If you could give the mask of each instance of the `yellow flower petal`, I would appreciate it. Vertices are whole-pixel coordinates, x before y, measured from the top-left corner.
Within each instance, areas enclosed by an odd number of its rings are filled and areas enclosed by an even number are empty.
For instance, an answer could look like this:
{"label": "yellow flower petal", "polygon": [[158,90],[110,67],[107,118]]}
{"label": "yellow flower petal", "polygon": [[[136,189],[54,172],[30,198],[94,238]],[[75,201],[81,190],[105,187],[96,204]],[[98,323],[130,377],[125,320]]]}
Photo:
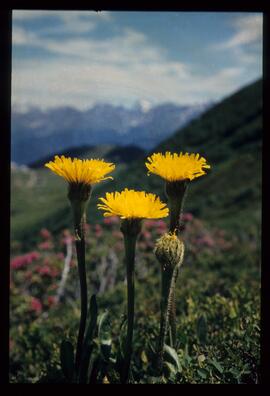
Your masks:
{"label": "yellow flower petal", "polygon": [[104,215],[105,217],[118,215],[122,219],[132,219],[139,218],[137,219],[146,218],[151,219],[167,217],[169,213],[169,211],[165,203],[161,202],[159,197],[151,193],[147,193],[143,191],[139,191],[129,190],[127,188],[121,192],[106,193],[106,198],[98,198],[103,204],[98,204],[98,208],[105,211]]}
{"label": "yellow flower petal", "polygon": [[151,173],[158,175],[167,181],[173,182],[174,181],[187,180],[192,180],[205,174],[204,169],[210,168],[210,166],[203,157],[199,158],[199,154],[179,153],[181,154],[166,152],[165,155],[161,153],[155,153],[151,156],[147,158],[148,162],[144,163],[149,171],[148,174]]}
{"label": "yellow flower petal", "polygon": [[74,159],[68,158],[62,155],[61,157],[55,155],[54,161],[50,161],[44,165],[55,173],[63,178],[70,183],[82,183],[87,185],[91,185],[107,179],[113,178],[104,176],[115,169],[115,165],[111,163],[108,163],[103,160],[95,159],[83,159],[83,160],[75,158]]}

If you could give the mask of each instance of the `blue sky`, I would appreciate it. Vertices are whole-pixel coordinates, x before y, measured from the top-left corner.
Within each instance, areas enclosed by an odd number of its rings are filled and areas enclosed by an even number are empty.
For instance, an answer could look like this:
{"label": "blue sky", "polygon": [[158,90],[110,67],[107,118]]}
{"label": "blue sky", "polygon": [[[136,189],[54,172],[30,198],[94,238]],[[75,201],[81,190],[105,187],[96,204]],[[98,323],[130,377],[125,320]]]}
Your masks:
{"label": "blue sky", "polygon": [[138,12],[50,11],[18,10],[13,12],[12,87],[12,103],[17,109],[25,110],[34,105],[43,109],[68,105],[80,109],[86,109],[98,102],[105,102],[129,107],[139,102],[147,108],[162,102],[173,102],[181,104],[199,103],[219,100],[252,81],[262,76],[262,13],[214,12]]}

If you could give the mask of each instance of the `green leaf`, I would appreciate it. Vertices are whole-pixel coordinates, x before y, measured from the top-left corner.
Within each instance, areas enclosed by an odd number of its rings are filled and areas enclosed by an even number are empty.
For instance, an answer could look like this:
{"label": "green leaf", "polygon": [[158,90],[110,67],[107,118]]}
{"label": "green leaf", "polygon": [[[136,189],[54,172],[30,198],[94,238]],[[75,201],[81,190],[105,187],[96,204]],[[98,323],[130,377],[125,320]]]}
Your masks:
{"label": "green leaf", "polygon": [[118,338],[119,342],[119,347],[120,356],[124,357],[125,345],[126,336],[127,326],[127,319],[125,319],[121,325],[120,329],[120,333]]}
{"label": "green leaf", "polygon": [[182,368],[177,354],[176,350],[166,344],[165,343],[164,350],[164,361],[173,364],[177,369],[180,373],[182,370]]}
{"label": "green leaf", "polygon": [[73,346],[70,341],[64,340],[63,340],[61,344],[60,351],[60,355],[61,367],[64,374],[66,378],[70,381],[72,381],[74,372],[74,366],[75,368],[74,361],[74,351]]}
{"label": "green leaf", "polygon": [[170,363],[166,361],[164,363],[164,367],[165,371],[169,371],[168,372],[164,374],[169,374],[166,376],[170,377],[172,375],[176,375],[177,373],[177,368],[174,366],[175,365]]}
{"label": "green leaf", "polygon": [[150,384],[161,384],[166,382],[164,377],[158,377],[151,376],[147,377],[147,383]]}
{"label": "green leaf", "polygon": [[106,311],[99,315],[97,320],[98,324],[98,335],[99,339],[101,339],[105,336],[106,337],[107,330],[108,329],[104,328],[104,323],[106,327],[107,324],[108,326],[108,312],[106,309]]}
{"label": "green leaf", "polygon": [[84,341],[83,346],[82,354],[82,358],[79,377],[80,379],[80,383],[86,383],[88,375],[90,358],[93,350],[93,339],[94,337],[97,324],[98,309],[95,295],[92,295],[90,300],[89,313],[90,319],[89,317],[89,322]]}
{"label": "green leaf", "polygon": [[97,378],[99,373],[100,367],[100,360],[99,356],[93,359],[93,358],[91,355],[90,369],[88,373],[88,377],[89,379],[88,383],[91,384],[96,384],[97,382]]}
{"label": "green leaf", "polygon": [[141,353],[141,359],[144,364],[147,364],[148,363],[148,359],[145,351],[143,350]]}
{"label": "green leaf", "polygon": [[108,319],[108,311],[103,312],[98,318],[98,335],[100,346],[100,350],[103,357],[105,361],[108,361],[110,357],[111,351],[111,347],[112,341],[110,331],[110,323]]}
{"label": "green leaf", "polygon": [[198,320],[197,325],[197,335],[199,342],[203,345],[205,345],[207,341],[207,324],[206,317],[203,315],[201,315]]}
{"label": "green leaf", "polygon": [[214,358],[210,360],[210,363],[212,363],[212,365],[216,368],[219,373],[223,373],[224,369],[223,368],[220,364],[215,358]]}
{"label": "green leaf", "polygon": [[101,344],[100,349],[102,356],[105,361],[109,361],[111,353],[111,340],[110,342],[109,340],[107,345],[105,342]]}
{"label": "green leaf", "polygon": [[204,379],[208,378],[207,377],[208,372],[204,369],[198,369],[197,372],[200,377]]}
{"label": "green leaf", "polygon": [[148,344],[150,352],[151,353],[154,355],[156,355],[157,351],[156,352],[156,347],[153,342],[149,341],[149,344]]}

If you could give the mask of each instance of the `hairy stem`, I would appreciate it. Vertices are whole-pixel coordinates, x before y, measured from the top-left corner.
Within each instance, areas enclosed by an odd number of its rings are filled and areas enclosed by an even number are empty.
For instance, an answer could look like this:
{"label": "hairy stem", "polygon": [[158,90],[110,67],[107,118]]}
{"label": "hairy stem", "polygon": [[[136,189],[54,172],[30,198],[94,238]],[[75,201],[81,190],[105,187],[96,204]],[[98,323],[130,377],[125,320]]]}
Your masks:
{"label": "hairy stem", "polygon": [[[167,182],[165,188],[168,199],[169,206],[170,210],[170,222],[169,231],[178,235],[180,228],[180,221],[187,189],[187,181],[183,181],[181,182]],[[169,322],[171,338],[171,346],[175,348],[176,340],[176,323],[175,300],[175,286],[178,275],[178,267],[176,267],[174,271],[171,287],[170,293],[170,297]]]}
{"label": "hairy stem", "polygon": [[121,377],[122,383],[127,383],[129,373],[132,351],[133,328],[134,326],[134,271],[135,251],[137,235],[130,235],[124,232],[125,249],[125,253],[127,281],[127,306],[128,310],[127,315],[127,335],[125,345],[125,352],[122,370]]}
{"label": "hairy stem", "polygon": [[179,268],[175,267],[172,277],[168,301],[168,314],[169,324],[171,332],[171,343],[170,341],[171,347],[173,347],[174,349],[176,342],[176,315],[175,294],[175,290],[176,282],[178,274],[178,269]]}
{"label": "hairy stem", "polygon": [[78,264],[78,269],[80,284],[81,311],[79,329],[77,343],[76,355],[75,360],[75,365],[76,373],[78,373],[80,366],[82,354],[82,349],[87,317],[87,300],[88,302],[87,293],[87,283],[86,279],[85,258],[85,248],[84,225],[85,219],[83,215],[79,227],[75,228],[77,232],[79,237],[76,241],[76,249]]}
{"label": "hairy stem", "polygon": [[163,362],[163,355],[166,335],[168,330],[168,323],[169,321],[168,308],[170,291],[172,272],[164,269],[163,268],[161,276],[161,298],[160,307],[161,311],[160,322],[160,330],[158,342],[158,356],[157,367],[159,372],[163,371],[162,370]]}

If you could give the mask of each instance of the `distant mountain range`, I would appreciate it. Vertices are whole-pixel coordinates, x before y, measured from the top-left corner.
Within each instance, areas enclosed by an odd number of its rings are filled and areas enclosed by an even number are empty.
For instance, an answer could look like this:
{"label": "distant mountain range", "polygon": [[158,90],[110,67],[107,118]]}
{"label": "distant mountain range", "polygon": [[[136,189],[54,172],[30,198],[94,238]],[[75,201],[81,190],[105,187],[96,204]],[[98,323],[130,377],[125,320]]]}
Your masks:
{"label": "distant mountain range", "polygon": [[61,107],[45,111],[33,108],[24,113],[13,110],[12,115],[12,129],[11,158],[14,163],[28,165],[56,152],[61,152],[71,147],[106,145],[121,146],[136,146],[144,150],[150,150],[162,141],[172,135],[176,130],[185,126],[188,122],[197,117],[212,106],[212,103],[199,104],[182,106],[171,103],[164,103],[148,109],[139,104],[130,109],[120,106],[115,106],[108,104],[97,104],[84,112],[71,107]]}
{"label": "distant mountain range", "polygon": [[[206,158],[211,166],[207,176],[195,179],[189,187],[184,209],[206,222],[209,226],[225,228],[233,234],[237,234],[244,238],[260,235],[261,211],[261,203],[262,161],[261,157],[262,143],[262,79],[243,88],[214,106],[198,118],[190,122],[186,127],[177,130],[167,139],[150,151],[159,152],[181,152],[198,153]],[[66,194],[66,183],[43,166],[46,159],[46,155],[41,162],[32,164],[32,170],[22,166],[13,166],[11,170],[11,238],[22,241],[26,250],[36,238],[40,229],[44,227],[56,232],[72,225],[72,216]],[[133,145],[128,149],[121,147],[103,146],[89,147],[68,150],[69,155],[102,157],[106,160],[116,162],[116,169],[112,174],[113,180],[94,185],[88,216],[90,223],[102,221],[102,213],[96,209],[99,197],[104,196],[107,192],[120,191],[126,187],[156,193],[165,203],[164,182],[155,175],[148,176],[145,161],[148,153],[138,151]],[[28,150],[31,151],[31,143]]]}

